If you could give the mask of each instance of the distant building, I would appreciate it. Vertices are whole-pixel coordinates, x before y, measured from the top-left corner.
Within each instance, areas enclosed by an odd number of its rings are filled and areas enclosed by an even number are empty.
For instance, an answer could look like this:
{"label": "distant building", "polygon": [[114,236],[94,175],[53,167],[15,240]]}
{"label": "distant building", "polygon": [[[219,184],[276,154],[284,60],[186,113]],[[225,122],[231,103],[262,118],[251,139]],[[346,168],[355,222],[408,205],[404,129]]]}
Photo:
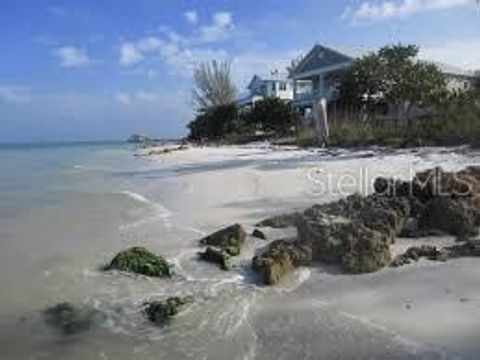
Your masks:
{"label": "distant building", "polygon": [[289,78],[287,73],[283,73],[276,70],[267,75],[254,75],[247,88],[249,93],[244,96],[239,98],[237,102],[240,107],[251,107],[258,101],[264,98],[278,98],[287,101],[293,100],[293,81]]}
{"label": "distant building", "polygon": [[457,67],[441,63],[435,63],[444,74],[446,79],[447,85],[448,90],[457,92],[466,91],[472,89],[477,76],[474,72],[470,72]]}

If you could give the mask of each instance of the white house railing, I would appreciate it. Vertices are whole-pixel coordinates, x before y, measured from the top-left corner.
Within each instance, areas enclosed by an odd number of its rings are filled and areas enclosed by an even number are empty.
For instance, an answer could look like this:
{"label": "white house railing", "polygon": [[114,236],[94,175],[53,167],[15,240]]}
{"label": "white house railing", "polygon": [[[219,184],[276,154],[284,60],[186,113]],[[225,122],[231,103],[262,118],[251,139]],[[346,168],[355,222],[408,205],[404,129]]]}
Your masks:
{"label": "white house railing", "polygon": [[328,99],[326,100],[330,100],[337,96],[337,91],[336,87],[332,87],[334,86],[328,88],[323,91],[308,91],[294,94],[294,101],[301,102],[312,102],[322,97],[324,97]]}

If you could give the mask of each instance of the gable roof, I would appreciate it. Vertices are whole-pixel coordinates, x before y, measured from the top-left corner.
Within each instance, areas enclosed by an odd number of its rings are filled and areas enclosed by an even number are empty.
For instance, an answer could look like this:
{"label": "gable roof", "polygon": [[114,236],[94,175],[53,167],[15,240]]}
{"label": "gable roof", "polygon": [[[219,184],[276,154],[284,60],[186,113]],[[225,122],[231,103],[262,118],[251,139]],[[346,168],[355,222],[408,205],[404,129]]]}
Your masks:
{"label": "gable roof", "polygon": [[283,72],[279,72],[277,71],[271,73],[267,75],[261,75],[255,74],[247,87],[249,89],[250,89],[254,82],[258,80],[259,81],[287,81],[288,79],[288,74]]}
{"label": "gable roof", "polygon": [[302,60],[295,68],[292,72],[292,75],[296,75],[308,72],[327,67],[329,67],[346,63],[350,63],[354,61],[354,58],[346,55],[330,48],[316,44],[311,50]]}

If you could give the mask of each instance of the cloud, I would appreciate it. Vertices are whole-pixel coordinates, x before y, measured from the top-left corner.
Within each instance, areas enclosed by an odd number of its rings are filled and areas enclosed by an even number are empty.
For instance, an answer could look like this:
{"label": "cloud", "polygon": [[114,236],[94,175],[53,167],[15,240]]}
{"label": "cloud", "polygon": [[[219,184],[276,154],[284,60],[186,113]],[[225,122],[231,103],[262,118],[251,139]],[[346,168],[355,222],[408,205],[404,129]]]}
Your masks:
{"label": "cloud", "polygon": [[465,6],[474,6],[474,0],[402,0],[398,1],[383,1],[374,3],[367,1],[362,2],[357,8],[347,7],[347,8],[342,16],[343,19],[348,19],[354,22],[386,20],[397,17],[405,17],[416,13],[434,11],[448,9]]}
{"label": "cloud", "polygon": [[60,65],[63,67],[67,67],[71,68],[78,67],[83,67],[91,65],[93,62],[88,55],[84,49],[77,48],[72,46],[64,46],[57,49],[53,54],[58,57],[60,61]]}
{"label": "cloud", "polygon": [[[225,12],[218,12],[213,15],[210,24],[196,28],[193,34],[189,36],[183,36],[164,26],[161,30],[161,35],[144,37],[133,41],[123,42],[120,46],[120,55],[119,62],[125,66],[138,66],[145,64],[151,65],[157,61],[161,61],[174,73],[187,78],[190,77],[196,64],[213,59],[217,59],[221,60],[227,58],[227,52],[221,48],[213,47],[209,45],[223,40],[231,35],[231,31],[234,27],[233,21],[231,13]],[[147,70],[146,73],[152,73]]]}
{"label": "cloud", "polygon": [[21,86],[16,86],[0,85],[0,102],[9,103],[22,103],[30,101],[31,91],[29,87]]}
{"label": "cloud", "polygon": [[119,61],[121,65],[128,66],[133,65],[138,63],[143,60],[143,56],[139,49],[138,49],[136,44],[130,42],[126,42],[120,45],[120,57]]}
{"label": "cloud", "polygon": [[470,70],[476,70],[480,69],[480,39],[476,38],[471,39],[466,39],[446,41],[441,44],[425,46],[420,49],[419,57],[427,60],[436,61]]}
{"label": "cloud", "polygon": [[184,14],[187,21],[192,24],[197,24],[198,20],[198,14],[195,10],[191,10],[184,13]]}
{"label": "cloud", "polygon": [[129,105],[143,103],[150,103],[161,102],[162,98],[165,94],[159,92],[144,90],[136,90],[138,91],[126,92],[120,92],[116,93],[114,97],[117,102],[123,105]]}
{"label": "cloud", "polygon": [[201,42],[214,42],[226,39],[231,31],[234,27],[232,14],[228,12],[218,12],[212,15],[212,24],[200,27],[199,32],[199,36],[197,40]]}

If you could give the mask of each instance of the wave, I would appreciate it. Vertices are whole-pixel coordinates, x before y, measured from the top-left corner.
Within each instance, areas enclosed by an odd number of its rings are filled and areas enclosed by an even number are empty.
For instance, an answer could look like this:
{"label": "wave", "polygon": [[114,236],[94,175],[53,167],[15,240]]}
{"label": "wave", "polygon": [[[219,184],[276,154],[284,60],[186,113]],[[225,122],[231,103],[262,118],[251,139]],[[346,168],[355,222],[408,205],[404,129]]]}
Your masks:
{"label": "wave", "polygon": [[121,191],[121,194],[123,194],[132,199],[138,202],[145,204],[153,205],[153,203],[144,196],[135,192],[134,192],[126,190],[125,191]]}
{"label": "wave", "polygon": [[170,219],[172,215],[172,212],[161,204],[153,202],[144,196],[138,193],[131,191],[126,190],[119,192],[122,194],[132,199],[141,204],[145,205],[151,209],[152,214],[146,217],[140,219],[131,223],[120,226],[120,230],[123,230],[132,228],[161,219],[166,227],[171,227],[171,223]]}

